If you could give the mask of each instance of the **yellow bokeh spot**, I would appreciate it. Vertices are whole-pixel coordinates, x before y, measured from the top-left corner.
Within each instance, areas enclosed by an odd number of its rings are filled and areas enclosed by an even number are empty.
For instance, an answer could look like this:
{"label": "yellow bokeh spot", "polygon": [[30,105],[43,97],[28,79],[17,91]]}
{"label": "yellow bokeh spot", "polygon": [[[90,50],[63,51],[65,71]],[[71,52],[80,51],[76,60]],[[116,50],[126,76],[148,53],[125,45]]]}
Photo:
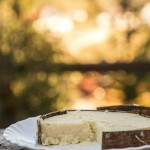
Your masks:
{"label": "yellow bokeh spot", "polygon": [[47,76],[46,72],[41,71],[37,73],[37,78],[39,81],[43,81],[46,80]]}
{"label": "yellow bokeh spot", "polygon": [[141,93],[138,97],[135,102],[141,105],[148,106],[150,106],[150,92],[146,91],[146,92]]}
{"label": "yellow bokeh spot", "polygon": [[56,74],[52,74],[48,76],[48,83],[51,85],[56,85],[58,82],[58,76]]}
{"label": "yellow bokeh spot", "polygon": [[5,55],[9,54],[10,53],[10,49],[8,45],[7,44],[3,44],[5,45],[2,45],[1,52]]}
{"label": "yellow bokeh spot", "polygon": [[16,50],[14,53],[14,58],[17,63],[20,63],[24,61],[25,60],[25,56],[24,52],[20,50]]}
{"label": "yellow bokeh spot", "polygon": [[26,86],[24,81],[20,80],[22,81],[13,81],[11,82],[10,87],[12,91],[15,96],[20,96],[23,92]]}

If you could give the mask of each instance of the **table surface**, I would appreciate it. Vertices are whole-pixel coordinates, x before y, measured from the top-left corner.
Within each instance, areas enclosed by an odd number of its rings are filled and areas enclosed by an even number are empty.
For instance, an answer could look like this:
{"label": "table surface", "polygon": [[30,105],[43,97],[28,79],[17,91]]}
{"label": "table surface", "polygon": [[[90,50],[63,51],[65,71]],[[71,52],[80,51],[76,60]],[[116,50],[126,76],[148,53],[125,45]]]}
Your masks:
{"label": "table surface", "polygon": [[31,150],[29,149],[17,146],[16,144],[12,144],[4,139],[3,135],[3,131],[5,130],[1,129],[0,130],[0,150]]}

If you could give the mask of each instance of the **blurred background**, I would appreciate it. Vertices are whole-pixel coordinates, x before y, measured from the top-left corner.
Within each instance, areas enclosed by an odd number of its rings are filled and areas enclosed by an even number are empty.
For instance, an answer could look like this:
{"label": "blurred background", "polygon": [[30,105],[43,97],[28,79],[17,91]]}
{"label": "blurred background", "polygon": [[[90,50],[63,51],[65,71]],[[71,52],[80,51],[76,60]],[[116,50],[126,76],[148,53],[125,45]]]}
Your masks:
{"label": "blurred background", "polygon": [[103,106],[125,104],[131,104],[135,103],[141,105],[150,106],[150,4],[149,0],[111,0],[107,1],[101,0],[46,0],[42,1],[36,0],[0,0],[0,128],[5,127],[19,120],[61,109],[94,109],[98,106]]}

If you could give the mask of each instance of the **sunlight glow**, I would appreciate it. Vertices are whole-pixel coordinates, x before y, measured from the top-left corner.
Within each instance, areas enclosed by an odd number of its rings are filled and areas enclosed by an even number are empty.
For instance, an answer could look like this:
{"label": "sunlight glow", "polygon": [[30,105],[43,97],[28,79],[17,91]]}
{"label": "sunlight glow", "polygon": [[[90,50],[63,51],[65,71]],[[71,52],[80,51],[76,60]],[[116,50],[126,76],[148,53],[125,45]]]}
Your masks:
{"label": "sunlight glow", "polygon": [[73,19],[78,22],[82,22],[81,23],[86,21],[88,17],[88,15],[86,11],[85,10],[81,10],[80,9],[76,10],[73,14]]}
{"label": "sunlight glow", "polygon": [[52,32],[57,34],[58,33],[62,34],[68,32],[72,30],[74,26],[73,22],[67,15],[67,14],[59,12],[48,7],[49,8],[45,7],[47,8],[43,8],[43,11],[42,9],[41,14],[39,18],[33,23],[33,27],[38,31],[40,32],[43,31],[47,31]]}
{"label": "sunlight glow", "polygon": [[150,3],[147,3],[143,8],[140,13],[141,18],[148,24],[150,25]]}
{"label": "sunlight glow", "polygon": [[100,13],[97,17],[97,21],[99,25],[100,26],[104,27],[107,28],[105,27],[110,28],[111,27],[111,23],[112,19],[109,13],[105,12]]}
{"label": "sunlight glow", "polygon": [[101,43],[105,41],[110,35],[111,31],[109,29],[105,28],[104,28],[98,27],[100,28],[92,28],[80,31],[77,32],[72,34],[65,38],[64,39],[64,43],[66,47],[67,48],[69,53],[72,55],[78,55],[79,53],[80,52],[89,46],[99,43]]}

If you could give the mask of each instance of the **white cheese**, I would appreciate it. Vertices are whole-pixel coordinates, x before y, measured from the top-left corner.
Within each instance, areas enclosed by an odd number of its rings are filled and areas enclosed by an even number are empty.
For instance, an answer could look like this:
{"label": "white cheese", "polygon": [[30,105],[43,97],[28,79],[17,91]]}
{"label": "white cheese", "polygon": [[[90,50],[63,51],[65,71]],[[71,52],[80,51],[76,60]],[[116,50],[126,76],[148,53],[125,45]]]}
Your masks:
{"label": "white cheese", "polygon": [[56,116],[48,118],[44,120],[40,119],[41,131],[41,137],[42,145],[52,145],[50,144],[56,145],[58,144],[63,145],[79,143],[84,142],[96,141],[100,143],[101,143],[102,137],[102,132],[107,131],[123,131],[141,129],[150,129],[150,119],[139,115],[137,114],[126,113],[116,112],[110,112],[90,111],[68,111],[68,113],[66,114]]}

